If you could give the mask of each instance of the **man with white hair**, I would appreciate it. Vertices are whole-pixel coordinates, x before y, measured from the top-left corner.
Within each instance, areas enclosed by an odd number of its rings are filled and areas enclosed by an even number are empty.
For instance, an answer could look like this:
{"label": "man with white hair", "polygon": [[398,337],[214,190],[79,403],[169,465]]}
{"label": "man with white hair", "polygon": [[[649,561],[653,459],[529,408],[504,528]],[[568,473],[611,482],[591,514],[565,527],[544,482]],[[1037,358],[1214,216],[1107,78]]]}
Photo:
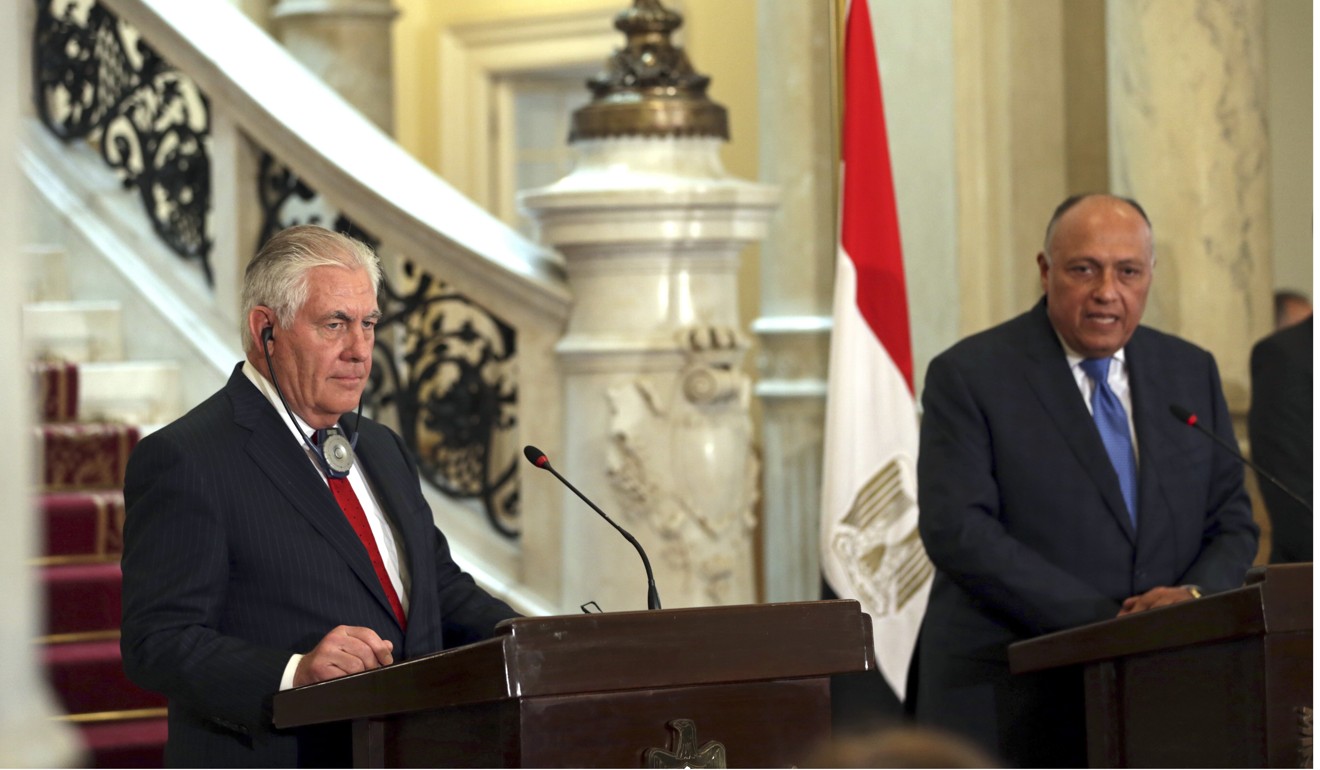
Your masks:
{"label": "man with white hair", "polygon": [[351,756],[346,725],[277,732],[271,722],[272,696],[281,690],[376,668],[491,636],[497,622],[517,615],[508,605],[490,596],[455,564],[420,489],[416,464],[398,434],[360,415],[360,404],[371,370],[380,268],[373,252],[360,242],[316,226],[300,226],[275,234],[248,266],[244,282],[245,358],[219,392],[172,424],[144,438],[130,458],[125,485],[122,649],[125,669],[135,683],[169,697],[168,765],[212,767],[348,766]]}

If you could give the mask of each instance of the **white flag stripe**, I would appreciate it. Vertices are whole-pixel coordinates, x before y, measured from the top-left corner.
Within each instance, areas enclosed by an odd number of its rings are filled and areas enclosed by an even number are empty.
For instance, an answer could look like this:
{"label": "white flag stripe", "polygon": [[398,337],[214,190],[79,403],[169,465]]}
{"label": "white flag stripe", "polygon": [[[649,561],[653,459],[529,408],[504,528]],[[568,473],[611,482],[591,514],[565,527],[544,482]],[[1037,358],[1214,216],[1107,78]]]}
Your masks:
{"label": "white flag stripe", "polygon": [[[822,483],[822,568],[826,580],[838,596],[859,600],[872,621],[877,662],[884,677],[901,700],[906,697],[906,677],[930,587],[931,567],[915,534],[917,521],[915,464],[918,433],[914,400],[899,370],[863,318],[856,305],[856,275],[851,258],[840,249],[836,270],[835,311],[829,366],[830,387],[826,413],[825,465]],[[885,510],[869,513],[857,509],[877,505]],[[894,475],[894,480],[875,478],[886,472]],[[891,487],[896,481],[902,488],[898,496]]]}

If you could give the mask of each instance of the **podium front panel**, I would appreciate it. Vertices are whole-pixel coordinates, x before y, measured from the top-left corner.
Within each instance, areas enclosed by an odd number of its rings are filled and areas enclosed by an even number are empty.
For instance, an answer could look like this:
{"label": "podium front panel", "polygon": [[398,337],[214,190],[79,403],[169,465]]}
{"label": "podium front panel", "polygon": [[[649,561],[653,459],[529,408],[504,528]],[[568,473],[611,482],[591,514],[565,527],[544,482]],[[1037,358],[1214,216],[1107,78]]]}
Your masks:
{"label": "podium front panel", "polygon": [[[728,767],[797,767],[830,735],[828,679],[806,679],[774,682],[738,683],[568,696],[530,697],[367,720],[371,728],[360,727],[357,734],[373,742],[357,759],[358,766],[411,767],[580,767],[643,768],[648,748],[679,756],[686,750],[698,754],[712,742],[722,745]],[[691,722],[688,745],[684,747],[673,724],[681,719]]]}
{"label": "podium front panel", "polygon": [[724,746],[727,767],[792,767],[801,765],[818,743],[830,735],[829,683],[827,679],[761,682],[592,695],[583,697],[554,697],[527,699],[523,706],[523,767],[644,767],[644,753],[650,748],[677,755],[682,753],[671,724],[680,719],[691,720],[694,730],[689,748],[695,754],[712,741]]}
{"label": "podium front panel", "polygon": [[1264,709],[1259,696],[1265,691],[1261,636],[1224,643],[1199,645],[1163,652],[1132,656],[1119,661],[1120,726],[1125,755],[1119,765],[1129,767],[1260,767],[1264,760]]}

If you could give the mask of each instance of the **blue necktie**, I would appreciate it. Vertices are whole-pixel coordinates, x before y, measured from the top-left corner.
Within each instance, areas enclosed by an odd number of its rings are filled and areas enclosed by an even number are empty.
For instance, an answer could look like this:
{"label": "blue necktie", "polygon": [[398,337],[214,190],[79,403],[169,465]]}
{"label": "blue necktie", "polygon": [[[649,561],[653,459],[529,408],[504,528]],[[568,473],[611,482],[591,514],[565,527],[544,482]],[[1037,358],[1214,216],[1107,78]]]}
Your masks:
{"label": "blue necktie", "polygon": [[1120,400],[1109,387],[1107,379],[1111,358],[1084,359],[1079,365],[1095,385],[1091,400],[1093,416],[1103,443],[1117,474],[1123,497],[1127,506],[1130,520],[1135,530],[1137,514],[1137,469],[1127,416]]}

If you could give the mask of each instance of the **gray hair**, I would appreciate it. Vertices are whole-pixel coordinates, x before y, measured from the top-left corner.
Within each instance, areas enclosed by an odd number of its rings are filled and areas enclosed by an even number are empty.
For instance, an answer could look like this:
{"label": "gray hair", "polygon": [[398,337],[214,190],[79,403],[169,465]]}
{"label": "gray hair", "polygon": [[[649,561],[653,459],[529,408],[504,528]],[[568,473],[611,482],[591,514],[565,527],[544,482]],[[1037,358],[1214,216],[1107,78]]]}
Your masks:
{"label": "gray hair", "polygon": [[287,329],[307,299],[307,274],[314,268],[324,266],[338,266],[353,270],[365,270],[371,279],[373,292],[378,292],[381,276],[379,260],[370,247],[360,241],[317,225],[298,225],[279,231],[267,241],[246,267],[242,293],[242,340],[245,353],[252,353],[256,346],[246,325],[252,310],[259,306],[273,308],[280,328]]}

